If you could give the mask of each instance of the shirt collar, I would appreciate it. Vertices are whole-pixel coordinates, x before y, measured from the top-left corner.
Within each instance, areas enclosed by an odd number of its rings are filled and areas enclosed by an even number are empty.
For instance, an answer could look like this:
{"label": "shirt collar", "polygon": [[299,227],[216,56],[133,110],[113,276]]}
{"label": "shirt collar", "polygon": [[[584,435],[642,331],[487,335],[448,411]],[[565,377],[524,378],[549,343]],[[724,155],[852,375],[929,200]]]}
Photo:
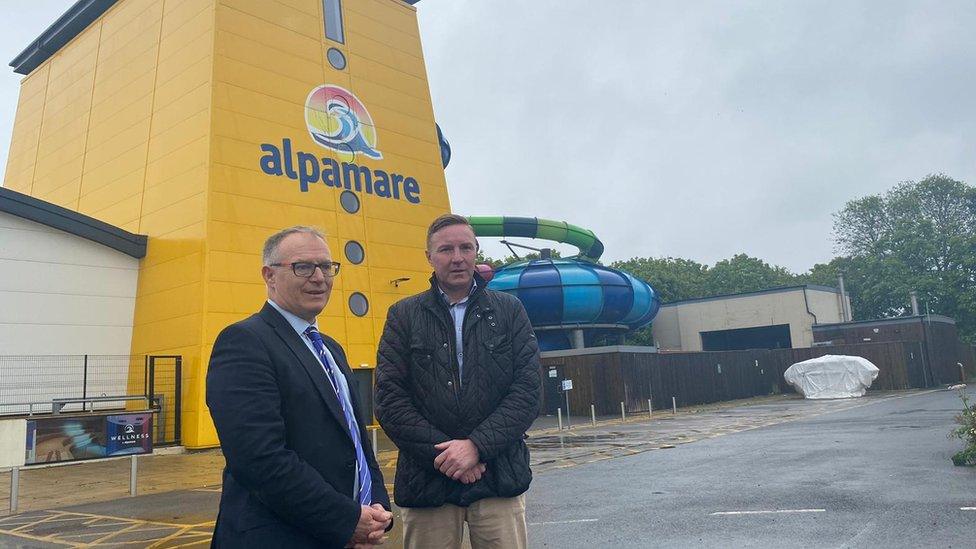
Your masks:
{"label": "shirt collar", "polygon": [[317,321],[311,323],[286,310],[285,310],[272,300],[268,298],[267,302],[279,312],[299,335],[304,335],[305,330],[310,326],[315,326],[317,329]]}
{"label": "shirt collar", "polygon": [[437,287],[440,295],[445,302],[450,306],[466,303],[470,297],[470,296],[474,294],[477,289],[477,283],[473,278],[472,282],[472,286],[467,296],[456,302],[452,303],[449,297],[440,286],[438,283]]}

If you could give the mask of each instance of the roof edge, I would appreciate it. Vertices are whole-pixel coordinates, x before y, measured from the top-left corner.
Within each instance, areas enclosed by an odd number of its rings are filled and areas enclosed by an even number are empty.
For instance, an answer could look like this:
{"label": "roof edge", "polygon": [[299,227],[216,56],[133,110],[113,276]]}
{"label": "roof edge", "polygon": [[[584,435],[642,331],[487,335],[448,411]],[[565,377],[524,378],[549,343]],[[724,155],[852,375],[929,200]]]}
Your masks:
{"label": "roof edge", "polygon": [[797,290],[814,290],[840,294],[839,289],[833,287],[809,284],[805,285],[797,285],[772,288],[747,292],[728,294],[724,294],[674,301],[661,304],[661,308],[671,306],[692,303],[735,298],[756,296],[760,295],[787,292]]}
{"label": "roof edge", "polygon": [[955,319],[944,315],[934,314],[927,314],[925,315],[911,315],[895,317],[836,323],[815,324],[811,327],[814,331],[831,329],[841,327],[853,326],[868,327],[875,325],[884,325],[919,322],[936,322],[956,325]]}
{"label": "roof edge", "polygon": [[87,28],[119,0],[78,0],[70,7],[49,27],[9,63],[15,73],[27,75],[59,51],[64,46]]}
{"label": "roof edge", "polygon": [[87,239],[111,248],[137,259],[146,257],[148,236],[135,234],[88,216],[0,186],[0,211],[10,214]]}

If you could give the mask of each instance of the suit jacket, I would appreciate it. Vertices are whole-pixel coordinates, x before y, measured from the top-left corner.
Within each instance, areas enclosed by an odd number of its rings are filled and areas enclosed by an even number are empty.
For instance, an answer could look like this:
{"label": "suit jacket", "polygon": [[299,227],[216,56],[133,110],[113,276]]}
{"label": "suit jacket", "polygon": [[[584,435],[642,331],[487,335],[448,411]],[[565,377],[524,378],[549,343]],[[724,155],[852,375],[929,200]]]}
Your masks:
{"label": "suit jacket", "polygon": [[[360,504],[353,499],[356,454],[340,404],[321,365],[286,319],[268,303],[260,312],[223,330],[214,344],[207,376],[206,398],[226,460],[220,506],[213,539],[214,547],[286,547],[291,548],[342,547],[350,540],[360,515]],[[366,432],[353,377],[340,344],[323,334],[325,343],[348,382],[372,479],[372,501],[390,509],[389,497]]]}

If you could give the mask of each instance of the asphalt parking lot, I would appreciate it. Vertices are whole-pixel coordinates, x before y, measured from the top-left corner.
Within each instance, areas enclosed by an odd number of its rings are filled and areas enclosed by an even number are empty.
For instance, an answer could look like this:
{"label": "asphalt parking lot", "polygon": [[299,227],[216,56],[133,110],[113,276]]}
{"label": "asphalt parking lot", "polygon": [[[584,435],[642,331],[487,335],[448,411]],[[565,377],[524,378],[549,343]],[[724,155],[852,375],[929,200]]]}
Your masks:
{"label": "asphalt parking lot", "polygon": [[[577,417],[572,430],[556,431],[551,418],[540,418],[530,439],[535,480],[527,498],[531,547],[973,547],[976,510],[976,470],[953,467],[948,458],[962,443],[945,438],[961,405],[957,393],[946,391],[871,393],[863,399],[814,401],[784,396],[681,411],[677,415],[655,412],[654,417],[631,417],[625,422],[606,418],[595,427]],[[194,487],[47,509],[36,508],[0,519],[0,547],[204,547],[208,545],[220,489],[208,479],[219,478],[219,460],[210,455],[166,456],[165,466],[184,475],[191,466],[200,480]],[[396,456],[382,440],[380,460],[390,482]],[[395,528],[386,546],[400,546],[400,530]]]}

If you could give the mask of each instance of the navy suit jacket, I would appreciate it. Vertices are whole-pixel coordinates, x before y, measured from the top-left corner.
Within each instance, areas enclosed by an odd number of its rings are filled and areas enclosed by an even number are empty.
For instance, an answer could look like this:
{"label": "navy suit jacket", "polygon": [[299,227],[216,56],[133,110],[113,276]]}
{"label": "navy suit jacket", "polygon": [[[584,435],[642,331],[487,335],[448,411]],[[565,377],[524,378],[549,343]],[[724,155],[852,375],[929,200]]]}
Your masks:
{"label": "navy suit jacket", "polygon": [[[350,540],[360,515],[360,505],[353,497],[356,454],[340,404],[321,365],[286,319],[267,303],[260,312],[221,331],[213,347],[207,377],[206,399],[226,459],[219,513],[213,539],[214,547],[332,547],[341,548]],[[389,497],[367,435],[353,377],[340,344],[323,334],[326,345],[348,381],[372,478],[372,501],[390,509]]]}

